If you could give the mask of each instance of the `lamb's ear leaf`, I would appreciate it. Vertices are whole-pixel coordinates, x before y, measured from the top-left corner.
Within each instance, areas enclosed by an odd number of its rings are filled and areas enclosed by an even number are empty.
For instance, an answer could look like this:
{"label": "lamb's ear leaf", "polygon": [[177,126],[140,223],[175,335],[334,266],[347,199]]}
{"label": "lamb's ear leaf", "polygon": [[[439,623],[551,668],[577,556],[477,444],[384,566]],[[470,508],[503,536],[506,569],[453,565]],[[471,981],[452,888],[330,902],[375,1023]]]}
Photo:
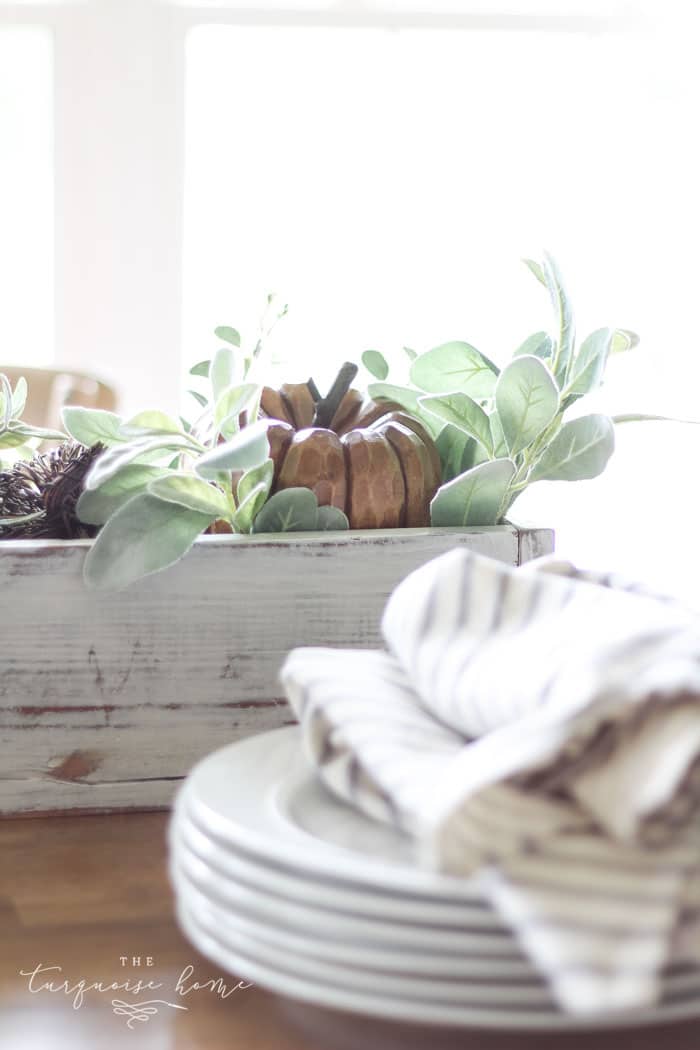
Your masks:
{"label": "lamb's ear leaf", "polygon": [[231,438],[240,429],[238,423],[240,415],[260,390],[258,384],[248,383],[241,383],[228,388],[221,393],[216,403],[214,414],[214,427],[226,438]]}
{"label": "lamb's ear leaf", "polygon": [[573,356],[575,340],[575,328],[573,312],[560,269],[555,259],[549,254],[545,252],[543,272],[556,318],[558,333],[553,365],[554,376],[561,390],[566,385]]}
{"label": "lamb's ear leaf", "polygon": [[260,466],[269,456],[269,441],[267,435],[269,420],[262,420],[245,428],[228,441],[217,446],[200,457],[195,466],[196,473],[202,478],[217,480],[220,473],[226,471],[248,470]]}
{"label": "lamb's ear leaf", "polygon": [[617,353],[626,352],[634,348],[639,344],[640,340],[639,336],[633,331],[625,329],[614,329],[610,350],[611,353]]}
{"label": "lamb's ear leaf", "polygon": [[260,465],[245,472],[239,480],[237,484],[236,495],[239,506],[245,501],[250,493],[261,484],[263,484],[266,498],[269,493],[272,484],[274,473],[274,464],[272,459],[268,458]]}
{"label": "lamb's ear leaf", "polygon": [[184,450],[193,451],[193,442],[188,436],[183,434],[161,435],[150,438],[142,437],[123,444],[114,445],[98,456],[86,477],[84,487],[90,490],[95,490],[115,476],[127,465],[141,459],[145,456],[162,458],[170,452]]}
{"label": "lamb's ear leaf", "polygon": [[0,431],[8,428],[13,415],[12,410],[12,389],[9,380],[5,374],[0,373]]}
{"label": "lamb's ear leaf", "polygon": [[500,375],[496,389],[496,408],[510,454],[514,456],[533,442],[553,420],[559,408],[559,392],[551,372],[539,358],[532,356],[524,356],[513,359]]}
{"label": "lamb's ear leaf", "polygon": [[269,489],[267,484],[263,479],[247,491],[245,497],[241,500],[232,520],[233,525],[238,533],[251,533],[253,522],[265,503]]}
{"label": "lamb's ear leaf", "polygon": [[524,340],[522,344],[515,350],[513,357],[528,355],[535,356],[543,360],[547,361],[551,359],[554,349],[554,343],[550,336],[544,331],[534,333]]}
{"label": "lamb's ear leaf", "polygon": [[101,525],[121,506],[139,492],[146,491],[150,482],[168,473],[167,468],[142,464],[129,464],[113,477],[95,490],[84,490],[77,501],[76,512],[79,519],[86,524]]}
{"label": "lamb's ear leaf", "polygon": [[179,472],[166,474],[151,481],[147,490],[158,498],[203,514],[213,514],[217,518],[228,518],[231,508],[223,493],[219,488],[206,482],[190,473]]}
{"label": "lamb's ear leaf", "polygon": [[512,460],[504,458],[485,462],[467,471],[441,487],[431,502],[431,525],[436,526],[460,526],[493,525],[499,521],[516,468]]}
{"label": "lamb's ear leaf", "polygon": [[460,429],[480,443],[489,457],[493,457],[493,440],[488,416],[476,401],[463,392],[455,392],[450,394],[444,394],[419,398],[419,403],[423,410]]}
{"label": "lamb's ear leaf", "polygon": [[241,381],[243,377],[242,372],[242,364],[231,346],[222,346],[216,353],[212,360],[209,375],[215,404],[223,392]]}
{"label": "lamb's ear leaf", "polygon": [[12,419],[19,419],[25,409],[28,391],[28,386],[25,378],[22,375],[17,381],[12,397]]}
{"label": "lamb's ear leaf", "polygon": [[452,341],[440,345],[418,356],[412,364],[410,374],[411,382],[427,393],[439,394],[460,391],[476,399],[488,398],[492,395],[499,371],[497,366],[473,346],[463,341]]}
{"label": "lamb's ear leaf", "polygon": [[84,569],[85,582],[89,587],[99,589],[121,589],[146,576],[171,566],[185,555],[196,539],[217,517],[213,514],[204,514],[160,499],[150,493],[142,493],[132,497],[108,520],[99,533],[85,560]]}
{"label": "lamb's ear leaf", "polygon": [[254,521],[252,532],[257,533],[285,532],[294,531],[315,531],[316,527],[318,507],[316,497],[310,489],[301,487],[293,487],[277,491],[266,503]]}
{"label": "lamb's ear leaf", "polygon": [[538,262],[529,258],[523,258],[523,262],[539,282],[546,288],[547,284],[542,265]]}
{"label": "lamb's ear leaf", "polygon": [[603,377],[611,349],[614,332],[609,328],[601,328],[591,333],[580,346],[571,366],[571,376],[567,388],[568,394],[581,396],[593,391],[599,387]]}
{"label": "lamb's ear leaf", "polygon": [[577,418],[564,424],[536,464],[530,476],[530,481],[551,480],[579,481],[596,477],[603,471],[616,446],[613,421],[603,414],[592,414]]}
{"label": "lamb's ear leaf", "polygon": [[122,423],[120,433],[125,441],[130,441],[135,438],[144,437],[153,437],[172,434],[181,435],[183,431],[181,423],[165,413],[158,410],[146,410],[139,413]]}
{"label": "lamb's ear leaf", "polygon": [[20,420],[11,420],[6,431],[0,430],[0,440],[4,443],[6,439],[10,441],[9,447],[17,447],[32,438],[62,442],[67,440],[66,435],[60,431],[31,425]]}
{"label": "lamb's ear leaf", "polygon": [[611,417],[614,424],[621,424],[631,422],[668,422],[695,425],[700,424],[700,419],[694,419],[663,416],[663,415],[631,413],[626,414],[618,414]]}
{"label": "lamb's ear leaf", "polygon": [[468,436],[466,432],[450,423],[446,423],[442,428],[436,439],[436,444],[440,457],[442,469],[442,477],[444,481],[449,481],[467,469],[463,464],[463,458],[468,445],[476,446],[476,442]]}
{"label": "lamb's ear leaf", "polygon": [[123,443],[125,439],[121,432],[123,422],[122,417],[115,413],[100,409],[91,409],[78,406],[65,406],[62,411],[63,424],[69,435],[76,441],[88,447],[98,443],[108,446]]}

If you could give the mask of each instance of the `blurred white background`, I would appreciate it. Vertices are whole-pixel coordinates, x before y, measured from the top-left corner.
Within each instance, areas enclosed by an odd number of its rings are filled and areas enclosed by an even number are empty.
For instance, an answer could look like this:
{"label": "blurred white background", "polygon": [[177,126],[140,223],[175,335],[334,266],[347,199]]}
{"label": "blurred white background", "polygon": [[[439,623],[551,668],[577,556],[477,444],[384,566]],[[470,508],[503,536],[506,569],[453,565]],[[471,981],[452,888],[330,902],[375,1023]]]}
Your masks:
{"label": "blurred white background", "polygon": [[[401,345],[422,350],[450,338],[466,339],[498,361],[551,319],[546,295],[519,260],[546,248],[556,255],[567,277],[582,336],[605,323],[632,328],[641,335],[640,348],[613,361],[599,405],[612,412],[641,411],[700,418],[700,354],[697,325],[700,160],[696,140],[699,80],[693,3],[588,3],[571,0],[418,0],[159,3],[154,0],[88,0],[80,5],[0,2],[0,336],[3,359],[29,364],[58,360],[95,371],[121,386],[125,407],[177,407],[187,366],[215,350],[214,326],[230,323],[252,336],[267,293],[274,290],[291,308],[269,344],[279,377],[328,382],[341,362],[375,346],[401,368]],[[587,563],[642,575],[667,588],[697,591],[700,563],[693,541],[700,428],[660,423],[620,427],[617,450],[605,476],[591,483],[536,485],[514,508],[513,517],[555,526],[561,551]]]}

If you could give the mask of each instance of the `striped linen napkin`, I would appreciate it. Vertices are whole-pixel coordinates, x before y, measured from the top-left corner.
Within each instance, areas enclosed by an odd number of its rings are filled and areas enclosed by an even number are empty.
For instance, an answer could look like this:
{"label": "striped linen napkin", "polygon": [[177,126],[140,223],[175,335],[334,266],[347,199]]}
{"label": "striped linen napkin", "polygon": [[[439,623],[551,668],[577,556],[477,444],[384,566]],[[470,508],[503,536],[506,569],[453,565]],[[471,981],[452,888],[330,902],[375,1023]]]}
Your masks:
{"label": "striped linen napkin", "polygon": [[415,838],[420,863],[456,875],[480,875],[484,892],[511,927],[567,1012],[587,1014],[652,1005],[659,997],[663,970],[673,963],[700,962],[700,618],[674,604],[610,577],[582,573],[567,564],[546,559],[518,569],[457,549],[414,572],[399,585],[387,604],[382,625],[388,652],[298,648],[287,657],[281,679],[301,724],[305,748],[329,788],[373,817],[397,826]]}

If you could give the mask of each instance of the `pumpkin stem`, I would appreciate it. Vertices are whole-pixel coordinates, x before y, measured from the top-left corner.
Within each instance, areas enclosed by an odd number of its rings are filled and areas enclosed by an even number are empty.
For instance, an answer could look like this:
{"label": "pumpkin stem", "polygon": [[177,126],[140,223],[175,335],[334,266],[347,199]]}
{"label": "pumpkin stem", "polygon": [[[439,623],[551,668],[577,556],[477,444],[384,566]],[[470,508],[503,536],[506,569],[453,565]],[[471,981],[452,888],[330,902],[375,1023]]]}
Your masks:
{"label": "pumpkin stem", "polygon": [[317,404],[321,399],[321,395],[319,390],[313,379],[314,378],[309,378],[306,385],[312,397],[315,404]]}
{"label": "pumpkin stem", "polygon": [[326,397],[317,401],[315,413],[312,425],[316,427],[328,428],[341,402],[348,391],[358,372],[358,366],[347,361],[341,368]]}

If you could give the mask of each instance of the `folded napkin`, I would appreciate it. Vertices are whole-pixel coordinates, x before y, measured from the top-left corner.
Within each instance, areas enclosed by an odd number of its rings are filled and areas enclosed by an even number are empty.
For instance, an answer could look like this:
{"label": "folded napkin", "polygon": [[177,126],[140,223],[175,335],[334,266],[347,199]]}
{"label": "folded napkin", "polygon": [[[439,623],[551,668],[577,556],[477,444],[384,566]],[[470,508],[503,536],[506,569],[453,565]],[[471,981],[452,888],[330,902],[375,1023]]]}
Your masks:
{"label": "folded napkin", "polygon": [[397,587],[387,604],[382,625],[388,652],[299,648],[290,654],[281,673],[285,689],[300,722],[306,749],[328,787],[367,813],[414,836],[419,862],[442,872],[480,876],[484,891],[546,978],[562,1008],[579,1014],[651,1006],[659,997],[663,970],[673,963],[700,962],[700,618],[676,604],[612,577],[580,572],[566,563],[546,559],[518,569],[457,549],[416,570]]}

